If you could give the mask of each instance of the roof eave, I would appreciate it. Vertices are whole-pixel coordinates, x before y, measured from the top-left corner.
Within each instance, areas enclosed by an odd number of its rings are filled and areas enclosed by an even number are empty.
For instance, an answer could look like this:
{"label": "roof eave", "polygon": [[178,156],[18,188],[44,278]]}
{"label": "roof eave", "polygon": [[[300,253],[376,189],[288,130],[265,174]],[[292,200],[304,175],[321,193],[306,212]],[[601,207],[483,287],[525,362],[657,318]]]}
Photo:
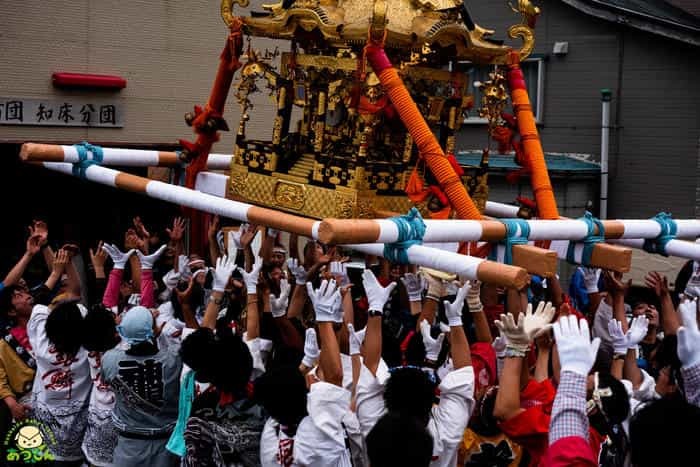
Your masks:
{"label": "roof eave", "polygon": [[691,27],[679,24],[669,22],[660,18],[652,17],[648,17],[632,11],[628,11],[609,5],[605,5],[598,3],[599,6],[594,6],[587,2],[580,0],[561,0],[565,3],[591,16],[606,20],[612,22],[629,26],[634,28],[679,41],[695,46],[700,46],[700,31],[696,31]]}

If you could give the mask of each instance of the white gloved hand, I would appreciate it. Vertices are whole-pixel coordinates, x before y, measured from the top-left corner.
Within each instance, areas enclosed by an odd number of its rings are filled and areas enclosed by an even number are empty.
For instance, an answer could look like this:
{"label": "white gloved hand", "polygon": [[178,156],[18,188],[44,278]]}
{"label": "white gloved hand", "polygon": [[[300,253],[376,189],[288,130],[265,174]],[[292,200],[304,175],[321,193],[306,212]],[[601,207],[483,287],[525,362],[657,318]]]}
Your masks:
{"label": "white gloved hand", "polygon": [[423,278],[418,274],[411,273],[407,273],[400,279],[403,284],[406,290],[410,302],[420,302],[422,299],[422,292],[425,286]]}
{"label": "white gloved hand", "polygon": [[289,258],[287,261],[287,265],[290,272],[295,276],[296,284],[299,285],[305,285],[306,281],[307,273],[302,264],[299,263],[298,259],[294,258]]}
{"label": "white gloved hand", "polygon": [[251,271],[249,273],[244,270],[246,269],[238,267],[238,271],[242,274],[243,279],[246,286],[247,294],[257,294],[257,286],[259,278],[259,275],[263,265],[263,261],[260,257],[256,257],[256,259]]}
{"label": "white gloved hand", "polygon": [[167,246],[164,244],[154,253],[150,255],[146,256],[140,251],[136,249],[136,253],[139,259],[141,266],[141,270],[148,270],[152,269],[154,264],[163,253]]}
{"label": "white gloved hand", "polygon": [[639,343],[644,339],[648,332],[649,320],[644,314],[639,316],[635,317],[629,327],[628,331],[626,335],[627,343],[628,348],[636,349]]}
{"label": "white gloved hand", "polygon": [[450,330],[450,326],[440,321],[438,324],[441,332],[444,333],[448,333]]}
{"label": "white gloved hand", "polygon": [[111,258],[114,264],[114,269],[124,269],[125,266],[129,258],[136,250],[132,249],[124,253],[120,251],[116,245],[112,244],[103,244],[103,249]]}
{"label": "white gloved hand", "polygon": [[512,313],[500,314],[500,320],[495,320],[494,323],[498,328],[503,336],[507,337],[507,347],[520,353],[525,354],[529,349],[532,340],[525,330],[524,325],[524,313],[519,314],[517,325]]}
{"label": "white gloved hand", "polygon": [[584,285],[588,294],[590,294],[599,292],[598,284],[601,272],[601,269],[597,268],[585,267],[581,268],[583,275]]}
{"label": "white gloved hand", "polygon": [[524,328],[530,339],[532,341],[551,328],[551,321],[556,311],[550,302],[541,301],[538,304],[537,308],[533,314],[532,304],[528,304],[524,319]]}
{"label": "white gloved hand", "polygon": [[214,279],[212,285],[212,290],[218,292],[224,292],[229,282],[231,275],[236,268],[235,260],[236,259],[228,256],[224,256],[217,258],[215,271],[214,274]]}
{"label": "white gloved hand", "polygon": [[614,353],[618,355],[627,353],[628,346],[627,343],[627,337],[623,331],[621,322],[613,318],[608,323],[608,329],[612,342]]}
{"label": "white gloved hand", "polygon": [[184,255],[178,255],[178,271],[179,277],[185,280],[189,279],[192,275],[191,271],[189,267],[189,260],[188,256]]}
{"label": "white gloved hand", "polygon": [[700,331],[698,330],[697,313],[697,308],[698,304],[697,299],[691,300],[685,300],[679,306],[679,310],[683,325],[677,330],[677,348],[678,356],[684,368],[687,368],[695,365],[700,364]]}
{"label": "white gloved hand", "polygon": [[324,279],[319,288],[315,290],[310,282],[306,284],[308,294],[312,302],[315,312],[317,322],[342,322],[343,318],[342,313],[342,307],[337,307],[337,302],[340,296],[340,291],[337,287],[336,281],[332,279],[329,281]]}
{"label": "white gloved hand", "polygon": [[394,282],[390,284],[386,287],[382,287],[371,270],[365,269],[363,273],[363,285],[368,299],[370,311],[374,310],[375,311],[382,312],[386,303],[397,284]]}
{"label": "white gloved hand", "polygon": [[445,313],[449,327],[458,326],[462,326],[462,311],[464,306],[464,302],[468,292],[469,284],[465,283],[458,291],[454,302],[444,301]]}
{"label": "white gloved hand", "polygon": [[493,340],[492,346],[496,354],[497,358],[505,358],[506,354],[506,350],[508,342],[506,337],[499,332],[499,335]]}
{"label": "white gloved hand", "polygon": [[357,332],[355,332],[353,324],[348,324],[349,338],[349,352],[351,356],[358,355],[362,352],[360,350],[365,337],[366,332],[366,328],[363,329]]}
{"label": "white gloved hand", "polygon": [[347,268],[345,264],[337,261],[332,261],[329,265],[330,272],[333,277],[340,280],[339,282],[340,286],[344,286],[349,284],[349,279],[347,273]]}
{"label": "white gloved hand", "polygon": [[268,237],[277,238],[278,234],[279,234],[279,230],[271,228],[268,228],[267,231],[267,235]]}
{"label": "white gloved hand", "polygon": [[469,309],[470,313],[478,313],[483,311],[483,305],[480,298],[481,288],[481,282],[477,280],[469,281],[469,290],[467,296],[467,302]]}
{"label": "white gloved hand", "polygon": [[320,351],[317,339],[316,332],[312,327],[306,330],[305,338],[304,351],[304,356],[302,360],[303,365],[308,368],[313,368],[320,355]]}
{"label": "white gloved hand", "polygon": [[587,322],[584,318],[579,321],[575,315],[569,315],[561,318],[554,324],[553,328],[561,365],[561,371],[570,371],[586,377],[594,364],[600,343],[600,339],[596,338],[591,341],[589,327]]}
{"label": "white gloved hand", "polygon": [[442,346],[443,341],[445,337],[445,333],[441,333],[436,339],[433,339],[430,333],[431,327],[427,320],[423,320],[420,324],[420,329],[426,353],[426,359],[434,362],[438,359]]}
{"label": "white gloved hand", "polygon": [[279,297],[275,297],[272,293],[269,298],[270,302],[271,312],[274,318],[282,317],[286,315],[289,298],[289,294],[291,287],[286,279],[282,279],[280,282],[280,293]]}

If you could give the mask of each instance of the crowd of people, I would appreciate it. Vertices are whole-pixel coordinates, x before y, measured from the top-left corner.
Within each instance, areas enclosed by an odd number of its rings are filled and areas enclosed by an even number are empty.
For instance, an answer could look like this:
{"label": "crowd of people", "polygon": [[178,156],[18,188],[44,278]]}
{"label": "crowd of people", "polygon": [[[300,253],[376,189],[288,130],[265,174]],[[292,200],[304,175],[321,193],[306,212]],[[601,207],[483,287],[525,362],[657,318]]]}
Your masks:
{"label": "crowd of people", "polygon": [[[644,288],[631,289],[618,273],[578,267],[565,294],[557,277],[533,279],[525,290],[504,289],[493,284],[462,280],[439,271],[392,264],[369,256],[350,262],[343,249],[300,238],[253,225],[222,230],[217,217],[211,220],[203,256],[186,252],[186,222],[179,218],[155,235],[137,217],[118,243],[100,243],[88,253],[69,243],[57,248],[43,221],[32,222],[24,254],[0,284],[0,314],[3,332],[0,354],[0,440],[15,422],[35,420],[55,465],[132,466],[369,466],[373,467],[476,466],[629,466],[694,465],[693,427],[700,425],[700,336],[696,298],[700,293],[700,264],[689,263],[671,291],[665,276],[650,271]],[[1,461],[12,460],[5,445]]]}

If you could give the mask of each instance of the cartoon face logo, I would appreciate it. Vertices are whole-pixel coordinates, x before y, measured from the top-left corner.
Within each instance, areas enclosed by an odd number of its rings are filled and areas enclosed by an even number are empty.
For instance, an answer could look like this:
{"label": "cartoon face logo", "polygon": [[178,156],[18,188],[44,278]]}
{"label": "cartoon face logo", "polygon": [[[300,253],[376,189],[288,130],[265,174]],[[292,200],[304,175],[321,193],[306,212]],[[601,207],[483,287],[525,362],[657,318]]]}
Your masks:
{"label": "cartoon face logo", "polygon": [[34,426],[23,426],[17,433],[15,437],[18,446],[22,449],[30,449],[38,447],[43,444],[43,438],[38,428]]}

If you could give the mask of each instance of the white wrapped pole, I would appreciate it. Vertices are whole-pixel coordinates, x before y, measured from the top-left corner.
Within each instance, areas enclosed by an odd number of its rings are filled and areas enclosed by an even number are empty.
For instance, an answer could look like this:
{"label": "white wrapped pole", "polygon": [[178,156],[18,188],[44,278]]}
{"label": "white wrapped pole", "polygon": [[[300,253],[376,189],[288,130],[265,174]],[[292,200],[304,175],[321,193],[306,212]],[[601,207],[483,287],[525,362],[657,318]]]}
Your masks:
{"label": "white wrapped pole", "polygon": [[[91,165],[84,169],[84,179],[117,188],[144,194],[153,198],[196,209],[229,218],[261,225],[317,239],[320,222],[270,209],[263,208],[186,188],[144,178],[96,165]],[[423,246],[415,245],[406,250],[410,263],[459,275],[467,279],[477,279],[503,286],[521,288],[529,282],[529,276],[524,269]],[[73,165],[66,163],[42,162],[45,168],[73,176]],[[384,244],[373,245],[350,245],[350,247],[383,257]]]}
{"label": "white wrapped pole", "polygon": [[[102,153],[101,165],[106,166],[141,167],[176,167],[182,164],[176,152],[167,151],[144,150],[101,147]],[[80,158],[77,147],[72,145],[56,145],[29,143],[24,143],[20,152],[21,159],[26,162],[59,162],[74,163],[79,162]],[[206,167],[210,170],[229,170],[233,156],[225,154],[209,154]],[[88,150],[88,160],[94,160],[94,154]]]}

